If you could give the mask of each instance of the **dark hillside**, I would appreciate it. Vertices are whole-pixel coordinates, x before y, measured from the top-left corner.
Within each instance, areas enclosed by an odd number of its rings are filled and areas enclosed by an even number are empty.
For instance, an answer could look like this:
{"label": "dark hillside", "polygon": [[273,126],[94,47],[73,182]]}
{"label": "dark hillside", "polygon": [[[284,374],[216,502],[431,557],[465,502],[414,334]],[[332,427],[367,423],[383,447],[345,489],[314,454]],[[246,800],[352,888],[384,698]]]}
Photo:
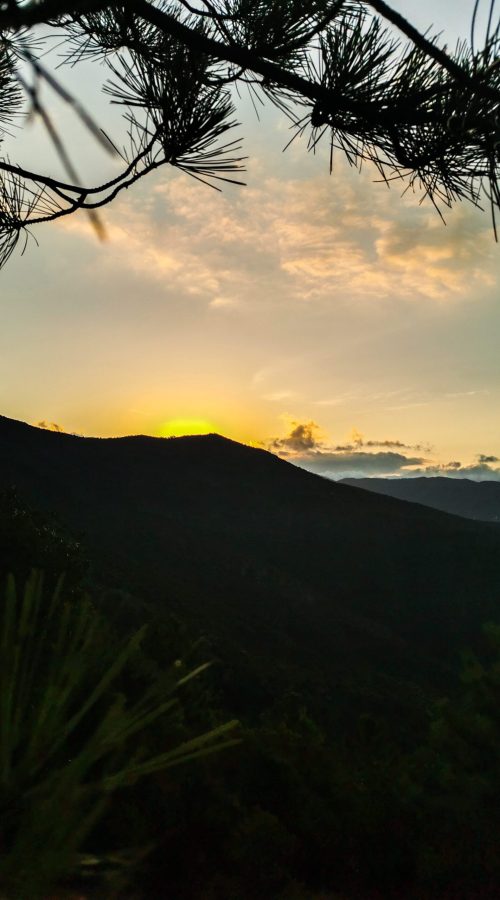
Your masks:
{"label": "dark hillside", "polygon": [[447,477],[420,477],[418,478],[400,478],[394,479],[376,478],[344,479],[342,483],[362,488],[369,491],[424,505],[456,515],[477,520],[500,522],[500,481],[476,481]]}
{"label": "dark hillside", "polygon": [[500,593],[500,528],[469,521],[320,478],[297,468],[264,451],[243,446],[215,435],[167,440],[142,437],[91,439],[44,431],[0,417],[0,487],[12,487],[32,505],[54,515],[82,538],[101,580],[121,586],[163,608],[177,611],[199,631],[210,633],[224,658],[227,671],[256,667],[262,691],[273,693],[294,681],[317,687],[328,706],[329,686],[349,679],[351,691],[371,692],[376,706],[378,693],[394,695],[394,680],[441,683],[463,645],[474,645],[483,620],[498,617]]}

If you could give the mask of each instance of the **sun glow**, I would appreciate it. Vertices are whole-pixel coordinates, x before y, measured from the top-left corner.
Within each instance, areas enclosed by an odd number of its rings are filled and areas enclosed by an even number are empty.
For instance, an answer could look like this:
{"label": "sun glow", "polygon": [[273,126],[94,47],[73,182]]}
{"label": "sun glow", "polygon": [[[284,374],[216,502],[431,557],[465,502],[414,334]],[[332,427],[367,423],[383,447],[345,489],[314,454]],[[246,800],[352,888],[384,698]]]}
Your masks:
{"label": "sun glow", "polygon": [[165,437],[176,437],[183,436],[198,435],[217,432],[217,428],[212,422],[202,419],[179,419],[170,420],[162,424],[159,429],[160,436]]}

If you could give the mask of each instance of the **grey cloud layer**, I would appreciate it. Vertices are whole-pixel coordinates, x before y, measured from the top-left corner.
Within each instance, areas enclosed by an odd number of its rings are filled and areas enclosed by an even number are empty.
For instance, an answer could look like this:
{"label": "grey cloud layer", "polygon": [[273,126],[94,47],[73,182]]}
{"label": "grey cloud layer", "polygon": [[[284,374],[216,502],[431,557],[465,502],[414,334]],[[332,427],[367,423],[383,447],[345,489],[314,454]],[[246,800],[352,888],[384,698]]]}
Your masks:
{"label": "grey cloud layer", "polygon": [[430,452],[430,447],[421,444],[409,445],[399,440],[388,439],[378,440],[366,440],[356,431],[351,442],[330,447],[321,439],[319,426],[312,420],[304,423],[292,422],[289,434],[282,438],[275,438],[268,443],[268,449],[309,471],[333,478],[373,476],[401,477],[442,476],[480,480],[500,480],[500,469],[491,465],[500,461],[497,457],[481,453],[477,455],[477,463],[465,466],[459,461],[451,461],[445,464],[436,464],[427,458],[408,454],[400,451],[417,451]]}
{"label": "grey cloud layer", "polygon": [[463,466],[461,462],[454,461],[441,465],[432,465],[419,469],[414,470],[410,475],[421,476],[444,476],[452,478],[469,479],[480,481],[485,480],[491,480],[500,481],[500,468],[489,464],[500,461],[497,457],[483,454],[477,454],[478,463]]}
{"label": "grey cloud layer", "polygon": [[350,452],[318,453],[314,456],[304,457],[295,457],[293,462],[303,468],[316,473],[337,478],[362,475],[381,475],[408,474],[407,467],[424,464],[425,460],[420,457],[409,457],[393,451],[368,452],[360,451]]}

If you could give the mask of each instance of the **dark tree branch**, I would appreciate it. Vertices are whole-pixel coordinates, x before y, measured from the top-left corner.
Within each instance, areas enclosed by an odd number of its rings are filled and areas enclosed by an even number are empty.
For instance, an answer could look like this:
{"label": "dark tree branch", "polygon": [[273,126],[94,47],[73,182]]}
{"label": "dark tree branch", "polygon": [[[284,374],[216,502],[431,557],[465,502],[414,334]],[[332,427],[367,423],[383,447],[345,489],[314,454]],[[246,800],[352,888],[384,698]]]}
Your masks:
{"label": "dark tree branch", "polygon": [[[9,116],[9,83],[17,78],[43,120],[72,184],[0,160],[0,187],[5,198],[0,213],[0,262],[5,259],[23,228],[60,218],[83,208],[96,221],[94,212],[153,170],[168,163],[199,179],[233,180],[226,175],[237,170],[242,160],[232,157],[235,142],[221,145],[220,139],[234,124],[232,99],[225,86],[234,81],[255,85],[291,118],[298,134],[311,127],[309,146],[313,150],[324,134],[329,132],[331,148],[340,148],[351,164],[372,161],[388,183],[391,173],[419,187],[435,206],[465,198],[478,205],[481,192],[485,193],[494,212],[499,205],[499,71],[495,53],[500,39],[489,23],[484,52],[460,51],[453,59],[382,0],[330,0],[264,4],[246,12],[208,0],[181,0],[167,4],[146,0],[112,3],[89,0],[42,0],[23,5],[11,4],[0,13],[0,45],[5,49],[0,68],[0,115]],[[86,111],[40,62],[38,48],[30,50],[23,32],[38,24],[61,25],[74,48],[71,61],[104,58],[117,80],[104,85],[114,102],[126,105],[132,158],[118,176],[94,187],[81,186],[63,141],[40,102],[37,79],[45,79],[108,152],[112,146]],[[412,41],[407,51],[381,27],[379,17],[400,30]],[[15,67],[24,58],[34,74],[33,88]],[[317,48],[321,61],[316,68],[310,50]],[[366,6],[373,9],[371,25],[366,26]]]}
{"label": "dark tree branch", "polygon": [[[387,110],[378,103],[369,104],[355,101],[351,98],[340,97],[319,84],[287,70],[275,63],[258,55],[252,50],[237,44],[220,42],[198,30],[193,29],[170,14],[153,6],[145,0],[137,0],[128,4],[130,14],[135,12],[145,20],[196,50],[260,74],[267,81],[275,83],[291,91],[327,106],[331,103],[340,104],[346,112],[383,122],[384,117],[394,123],[394,110]],[[427,39],[403,17],[392,9],[382,0],[367,0],[372,8],[406,34],[413,42],[470,90],[500,101],[500,91],[472,78],[444,52]],[[75,16],[111,8],[116,5],[95,0],[81,0],[71,3],[66,0],[48,0],[30,8],[0,14],[0,31],[6,29],[19,29],[69,15]],[[420,123],[426,120],[418,110],[410,111],[404,104],[399,112],[402,121]]]}
{"label": "dark tree branch", "polygon": [[96,0],[75,0],[75,2],[68,2],[68,0],[44,0],[46,1],[29,5],[25,7],[10,8],[6,11],[0,14],[0,31],[17,31],[60,19],[66,16],[72,16],[98,11],[116,5]]}
{"label": "dark tree branch", "polygon": [[118,194],[127,189],[140,179],[156,169],[169,162],[164,158],[152,162],[139,172],[134,173],[130,178],[115,186],[112,192],[102,199],[90,202],[86,201],[87,192],[83,191],[80,197],[72,202],[70,206],[48,215],[27,220],[23,223],[23,227],[27,227],[52,221],[74,213],[79,210],[93,211],[103,207],[115,199]]}
{"label": "dark tree branch", "polygon": [[445,52],[424,36],[399,13],[393,10],[382,0],[366,0],[364,1],[388,21],[392,23],[429,57],[433,59],[441,66],[448,71],[453,78],[470,90],[500,103],[500,91],[485,84],[476,77],[472,77]]}
{"label": "dark tree branch", "polygon": [[42,184],[51,189],[57,192],[61,191],[81,195],[89,195],[102,193],[119,184],[123,179],[127,178],[141,160],[150,153],[157,139],[157,132],[143,149],[118,176],[98,186],[90,187],[79,185],[66,183],[54,178],[40,174],[12,164],[6,160],[0,159],[0,171],[8,172],[27,180]]}
{"label": "dark tree branch", "polygon": [[[137,0],[128,4],[131,14],[135,11],[152,24],[207,53],[257,72],[266,78],[283,84],[291,90],[319,100],[325,99],[306,91],[307,80],[288,72],[270,61],[262,59],[251,50],[240,46],[222,44],[207,36],[193,30],[167,13],[151,5],[144,0]],[[364,0],[380,15],[393,24],[427,55],[448,71],[453,77],[470,89],[500,102],[500,92],[470,76],[444,51],[431,42],[399,13],[395,11],[383,0]],[[47,0],[36,5],[0,13],[0,30],[17,30],[68,16],[75,16],[98,11],[118,5],[97,0],[76,0],[72,2],[65,0]],[[215,13],[207,12],[208,16],[215,18]],[[324,25],[332,18],[326,16]]]}
{"label": "dark tree branch", "polygon": [[388,107],[378,102],[369,103],[352,99],[331,90],[319,83],[305,78],[271,61],[260,56],[250,49],[236,44],[226,45],[205,34],[191,28],[171,15],[153,6],[145,0],[135,0],[134,9],[143,19],[200,53],[233,63],[244,70],[249,70],[261,75],[265,83],[273,83],[326,108],[332,107],[381,125],[387,122],[394,124],[395,120],[411,124],[423,124],[432,118],[428,111],[409,106],[405,98],[400,105]]}

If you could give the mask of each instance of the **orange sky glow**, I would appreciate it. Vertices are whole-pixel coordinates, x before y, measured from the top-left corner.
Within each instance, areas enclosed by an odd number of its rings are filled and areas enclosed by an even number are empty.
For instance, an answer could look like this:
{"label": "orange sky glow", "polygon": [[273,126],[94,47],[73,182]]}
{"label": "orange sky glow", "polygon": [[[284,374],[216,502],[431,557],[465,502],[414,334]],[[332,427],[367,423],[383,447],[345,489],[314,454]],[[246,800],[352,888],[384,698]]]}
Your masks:
{"label": "orange sky glow", "polygon": [[[142,433],[160,436],[215,431],[240,441],[271,448],[291,459],[318,456],[351,466],[353,453],[369,474],[402,474],[459,464],[495,468],[500,457],[499,248],[494,243],[489,215],[463,205],[446,214],[446,227],[428,203],[419,204],[420,197],[375,183],[374,171],[355,172],[337,155],[332,176],[328,174],[328,146],[313,157],[300,140],[281,153],[290,136],[287,124],[275,111],[264,111],[259,125],[247,101],[240,110],[245,153],[249,155],[246,188],[228,186],[220,194],[173,170],[160,172],[117,199],[103,214],[109,239],[100,244],[84,217],[73,216],[54,226],[39,227],[24,256],[15,256],[0,276],[0,413],[32,423],[54,423],[68,432],[100,436]],[[417,22],[452,28],[452,34],[467,34],[473,2],[457,0],[451,19],[447,1],[414,3],[394,3]],[[114,165],[86,143],[75,125],[73,148],[78,166],[92,179]],[[27,160],[34,150],[54,173],[58,164],[36,124],[20,144]],[[54,102],[54,114],[63,125],[68,114]],[[109,115],[101,104],[94,114]]]}

